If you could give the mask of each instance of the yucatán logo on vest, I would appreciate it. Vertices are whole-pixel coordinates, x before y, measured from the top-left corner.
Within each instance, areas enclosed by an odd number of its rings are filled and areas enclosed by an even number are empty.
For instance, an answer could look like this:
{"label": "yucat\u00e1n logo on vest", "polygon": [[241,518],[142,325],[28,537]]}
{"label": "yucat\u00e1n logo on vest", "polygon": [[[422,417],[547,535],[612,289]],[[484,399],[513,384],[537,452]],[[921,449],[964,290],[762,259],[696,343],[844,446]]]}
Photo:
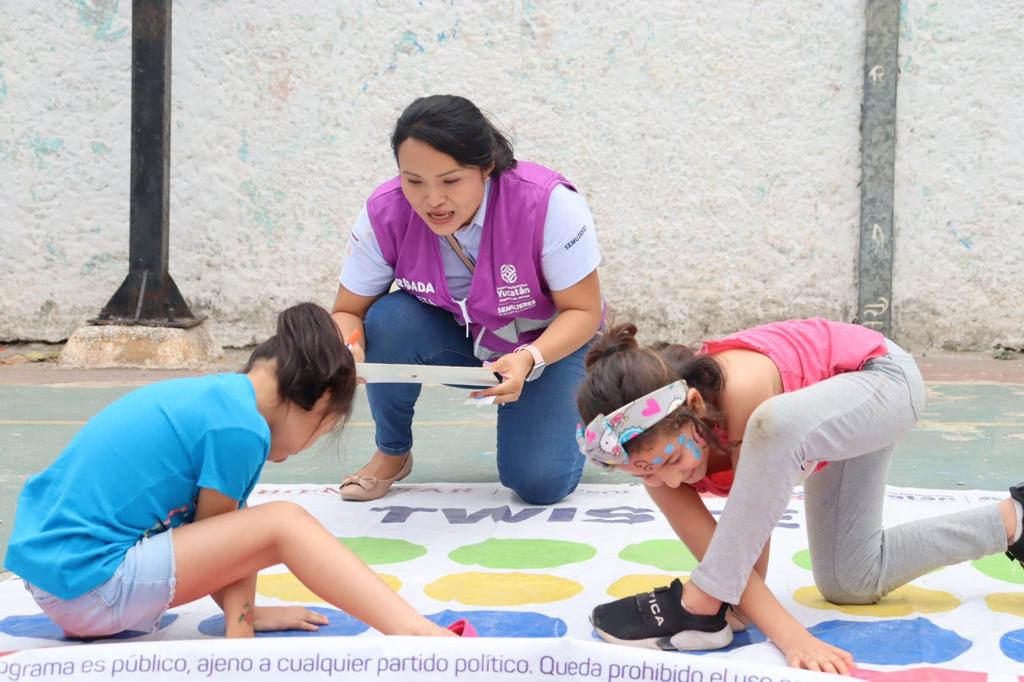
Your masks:
{"label": "yucat\u00e1n logo on vest", "polygon": [[517,271],[514,265],[505,263],[501,265],[499,270],[501,278],[504,281],[508,284],[514,284],[518,277]]}
{"label": "yucat\u00e1n logo on vest", "polygon": [[500,266],[498,272],[502,281],[510,286],[497,286],[496,291],[498,299],[497,314],[502,315],[510,315],[536,306],[537,303],[533,296],[529,285],[524,283],[517,284],[518,278],[518,271],[514,264],[506,263]]}

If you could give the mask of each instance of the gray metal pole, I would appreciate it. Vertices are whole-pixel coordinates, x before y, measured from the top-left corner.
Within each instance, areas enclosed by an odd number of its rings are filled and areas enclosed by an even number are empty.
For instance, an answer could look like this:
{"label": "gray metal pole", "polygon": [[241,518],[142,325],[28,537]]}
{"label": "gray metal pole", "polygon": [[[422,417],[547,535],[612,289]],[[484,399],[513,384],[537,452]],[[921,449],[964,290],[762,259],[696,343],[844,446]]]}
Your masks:
{"label": "gray metal pole", "polygon": [[864,89],[862,111],[862,163],[858,279],[858,301],[857,322],[892,336],[892,303],[894,165],[896,136],[896,100],[898,67],[899,0],[866,0],[866,45],[864,67]]}

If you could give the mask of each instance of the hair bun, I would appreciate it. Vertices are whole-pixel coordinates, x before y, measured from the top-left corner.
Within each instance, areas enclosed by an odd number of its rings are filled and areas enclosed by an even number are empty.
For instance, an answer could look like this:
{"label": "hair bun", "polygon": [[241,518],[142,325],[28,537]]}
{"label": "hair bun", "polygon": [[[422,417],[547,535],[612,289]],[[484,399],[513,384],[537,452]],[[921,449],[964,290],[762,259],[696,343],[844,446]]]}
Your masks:
{"label": "hair bun", "polygon": [[586,356],[585,365],[588,369],[599,361],[620,353],[627,353],[639,350],[639,345],[636,338],[637,328],[632,322],[613,326],[596,340]]}

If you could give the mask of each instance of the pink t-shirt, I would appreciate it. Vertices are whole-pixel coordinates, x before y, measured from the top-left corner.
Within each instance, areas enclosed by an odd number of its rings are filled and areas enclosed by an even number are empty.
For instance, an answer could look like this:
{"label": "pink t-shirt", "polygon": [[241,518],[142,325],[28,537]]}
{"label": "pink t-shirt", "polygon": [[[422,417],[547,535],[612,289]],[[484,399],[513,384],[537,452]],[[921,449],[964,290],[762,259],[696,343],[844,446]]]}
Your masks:
{"label": "pink t-shirt", "polygon": [[860,370],[868,360],[885,355],[887,350],[885,337],[881,333],[859,325],[835,322],[821,318],[804,319],[770,323],[739,332],[720,339],[705,342],[698,354],[713,354],[732,349],[752,350],[768,356],[778,367],[785,392],[790,392],[846,372]]}
{"label": "pink t-shirt", "polygon": [[[738,332],[724,338],[705,342],[698,353],[711,355],[730,349],[746,349],[764,354],[774,362],[780,372],[784,392],[794,391],[846,372],[860,370],[868,360],[885,355],[888,351],[885,337],[878,332],[859,325],[835,322],[821,318],[775,322]],[[699,492],[720,496],[727,496],[733,479],[722,471],[706,477],[692,486]],[[821,463],[814,470],[825,464]]]}

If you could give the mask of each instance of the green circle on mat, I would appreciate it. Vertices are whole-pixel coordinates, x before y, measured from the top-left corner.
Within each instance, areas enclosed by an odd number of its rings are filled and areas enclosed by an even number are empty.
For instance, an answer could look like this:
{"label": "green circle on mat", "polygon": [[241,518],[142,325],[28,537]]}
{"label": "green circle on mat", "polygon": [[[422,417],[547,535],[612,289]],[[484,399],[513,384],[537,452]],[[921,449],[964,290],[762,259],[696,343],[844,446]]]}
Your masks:
{"label": "green circle on mat", "polygon": [[420,545],[403,540],[362,536],[363,537],[337,538],[348,548],[367,564],[391,564],[412,560],[427,554],[427,549]]}
{"label": "green circle on mat", "polygon": [[812,570],[811,555],[810,557],[809,549],[804,549],[795,553],[792,557],[793,562],[798,566],[807,570]]}
{"label": "green circle on mat", "polygon": [[596,555],[596,549],[588,544],[556,540],[536,539],[497,539],[491,538],[480,543],[459,547],[448,554],[451,559],[461,564],[481,566],[498,569],[548,568],[590,560]]}
{"label": "green circle on mat", "polygon": [[665,540],[651,540],[630,545],[621,551],[618,557],[624,560],[642,564],[654,566],[662,570],[671,572],[684,571],[690,571],[698,565],[698,561],[679,539],[667,539]]}
{"label": "green circle on mat", "polygon": [[987,556],[971,562],[974,567],[984,574],[995,579],[1014,584],[1024,584],[1024,573],[1018,563],[1010,561],[1004,553],[1000,553]]}

